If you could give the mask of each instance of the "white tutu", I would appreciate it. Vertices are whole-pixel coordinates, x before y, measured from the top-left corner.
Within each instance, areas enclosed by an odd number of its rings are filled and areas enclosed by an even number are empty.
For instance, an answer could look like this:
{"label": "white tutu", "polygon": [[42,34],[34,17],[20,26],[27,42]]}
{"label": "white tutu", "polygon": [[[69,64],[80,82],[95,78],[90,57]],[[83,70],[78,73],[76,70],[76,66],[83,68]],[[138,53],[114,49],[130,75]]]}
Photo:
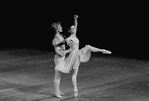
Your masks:
{"label": "white tutu", "polygon": [[57,61],[55,62],[56,66],[55,69],[60,71],[64,73],[69,73],[70,71],[71,70],[79,67],[79,66],[81,62],[85,62],[89,61],[90,57],[91,57],[91,53],[92,51],[94,52],[98,52],[98,48],[92,47],[92,49],[90,49],[89,45],[86,45],[86,46],[79,50],[75,50],[70,53],[68,57],[57,58],[57,60],[55,56],[55,58]]}

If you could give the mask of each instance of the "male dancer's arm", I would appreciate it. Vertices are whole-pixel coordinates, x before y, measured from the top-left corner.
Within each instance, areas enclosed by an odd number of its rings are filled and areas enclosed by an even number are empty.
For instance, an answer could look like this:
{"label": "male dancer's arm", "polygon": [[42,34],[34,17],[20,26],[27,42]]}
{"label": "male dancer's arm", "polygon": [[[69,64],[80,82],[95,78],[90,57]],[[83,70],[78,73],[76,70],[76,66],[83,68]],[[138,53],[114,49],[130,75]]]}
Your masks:
{"label": "male dancer's arm", "polygon": [[70,49],[64,51],[64,53],[65,55],[70,52],[72,51],[71,47]]}

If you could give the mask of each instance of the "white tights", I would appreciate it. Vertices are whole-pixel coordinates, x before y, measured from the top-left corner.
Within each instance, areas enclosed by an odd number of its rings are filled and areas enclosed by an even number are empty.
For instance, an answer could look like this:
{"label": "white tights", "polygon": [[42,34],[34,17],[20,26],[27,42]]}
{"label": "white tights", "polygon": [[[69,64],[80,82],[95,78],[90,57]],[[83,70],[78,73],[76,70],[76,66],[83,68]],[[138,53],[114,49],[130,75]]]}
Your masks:
{"label": "white tights", "polygon": [[77,82],[77,78],[78,70],[79,66],[76,66],[75,70],[74,68],[74,72],[72,76],[72,81],[74,88],[74,96],[77,97],[78,95],[78,91]]}
{"label": "white tights", "polygon": [[56,70],[55,71],[55,75],[54,82],[54,86],[55,96],[61,98],[62,97],[61,94],[63,95],[64,94],[60,91],[59,87],[60,85],[60,81],[62,73],[60,71]]}

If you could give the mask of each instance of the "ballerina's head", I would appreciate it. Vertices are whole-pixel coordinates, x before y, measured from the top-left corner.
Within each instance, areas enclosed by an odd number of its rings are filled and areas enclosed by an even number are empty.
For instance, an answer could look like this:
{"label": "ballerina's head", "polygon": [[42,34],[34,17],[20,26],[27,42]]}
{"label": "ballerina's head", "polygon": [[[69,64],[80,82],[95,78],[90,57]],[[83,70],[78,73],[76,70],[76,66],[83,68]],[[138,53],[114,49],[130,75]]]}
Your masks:
{"label": "ballerina's head", "polygon": [[72,34],[74,34],[76,31],[76,29],[74,25],[73,24],[70,28],[69,32]]}

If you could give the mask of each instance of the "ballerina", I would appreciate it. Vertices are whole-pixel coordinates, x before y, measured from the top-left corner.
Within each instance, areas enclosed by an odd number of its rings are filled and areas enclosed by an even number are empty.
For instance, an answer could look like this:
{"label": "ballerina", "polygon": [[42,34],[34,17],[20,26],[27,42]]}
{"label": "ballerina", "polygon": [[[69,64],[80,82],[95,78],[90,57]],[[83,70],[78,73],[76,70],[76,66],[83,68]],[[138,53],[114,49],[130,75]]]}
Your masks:
{"label": "ballerina", "polygon": [[70,28],[71,35],[67,38],[65,39],[67,43],[70,47],[71,50],[69,55],[67,58],[66,56],[62,64],[56,67],[58,70],[64,73],[68,73],[73,69],[74,71],[72,77],[72,81],[74,88],[74,96],[77,97],[78,95],[77,79],[77,77],[79,66],[81,62],[85,62],[89,61],[90,55],[91,57],[91,52],[101,52],[105,54],[111,54],[111,52],[107,50],[103,49],[101,49],[94,47],[90,45],[87,45],[81,49],[79,49],[79,40],[76,36],[77,26],[78,25],[77,20],[78,16],[76,14],[74,17],[74,21],[75,25],[72,25]]}
{"label": "ballerina", "polygon": [[[70,53],[70,50],[65,50],[64,36],[61,34],[59,33],[62,32],[62,25],[61,27],[60,22],[57,23],[53,23],[52,26],[55,30],[56,32],[55,37],[53,39],[52,43],[54,47],[56,54],[54,58],[55,66],[56,67],[59,65],[63,64],[64,59],[65,57],[65,53],[66,55],[69,51]],[[59,70],[55,69],[54,85],[55,95],[56,97],[60,98],[65,94],[61,92],[60,89],[59,90],[61,76],[62,74]]]}

